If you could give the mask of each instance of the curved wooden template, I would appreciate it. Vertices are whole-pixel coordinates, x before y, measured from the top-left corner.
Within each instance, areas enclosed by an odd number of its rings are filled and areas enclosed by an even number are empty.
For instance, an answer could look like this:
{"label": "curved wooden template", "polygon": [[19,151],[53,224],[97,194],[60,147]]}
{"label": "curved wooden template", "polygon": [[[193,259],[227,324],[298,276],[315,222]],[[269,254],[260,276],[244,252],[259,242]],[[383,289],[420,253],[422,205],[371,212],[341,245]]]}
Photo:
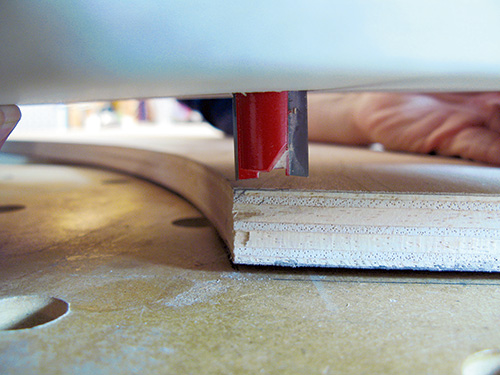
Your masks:
{"label": "curved wooden template", "polygon": [[78,164],[103,168],[108,168],[133,175],[156,183],[179,194],[200,210],[213,224],[220,235],[231,251],[234,241],[232,211],[233,191],[228,181],[220,174],[216,172],[209,167],[185,157],[167,153],[144,150],[127,147],[51,142],[15,141],[8,141],[4,147],[3,151],[52,162]]}

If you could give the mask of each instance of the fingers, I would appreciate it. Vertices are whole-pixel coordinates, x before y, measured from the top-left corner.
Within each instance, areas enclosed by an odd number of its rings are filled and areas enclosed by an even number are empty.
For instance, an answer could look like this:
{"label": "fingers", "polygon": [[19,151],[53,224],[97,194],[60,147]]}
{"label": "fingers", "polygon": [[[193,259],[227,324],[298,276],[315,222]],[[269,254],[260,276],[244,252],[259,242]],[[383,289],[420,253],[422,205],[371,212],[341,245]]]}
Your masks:
{"label": "fingers", "polygon": [[469,127],[462,129],[453,136],[443,141],[437,151],[438,154],[449,156],[456,156],[481,162],[500,165],[500,133],[484,127]]}
{"label": "fingers", "polygon": [[363,116],[360,120],[360,128],[367,132],[372,140],[383,144],[386,149],[393,150],[423,153],[435,152],[446,156],[458,156],[476,161],[500,165],[500,93],[495,93],[445,94],[399,94],[399,96],[380,94],[365,97]]}
{"label": "fingers", "polygon": [[[441,118],[438,119],[432,131],[425,135],[423,135],[425,148],[423,151],[427,153],[434,151],[444,155],[461,156],[469,159],[471,157],[455,154],[445,154],[443,145],[447,146],[451,144],[448,140],[452,140],[462,132],[467,129],[479,129],[484,128],[482,115],[473,111],[458,111],[460,112],[446,111],[448,112],[443,112]],[[492,134],[493,137],[494,132]]]}
{"label": "fingers", "polygon": [[2,105],[0,108],[0,149],[5,142],[7,138],[19,121],[21,117],[21,113],[19,108],[14,105]]}
{"label": "fingers", "polygon": [[492,130],[500,133],[500,93],[483,93],[473,100],[473,101],[478,108],[479,112],[484,114],[485,122],[485,126]]}
{"label": "fingers", "polygon": [[[500,165],[500,92],[484,93],[417,94],[377,93],[360,93],[350,97],[350,104],[344,112],[338,110],[345,98],[334,103],[336,109],[318,113],[328,114],[317,118],[318,128],[333,127],[327,137],[322,134],[321,140],[353,144],[361,144],[360,139],[365,143],[376,142],[383,144],[386,149],[424,153],[435,152],[440,155],[455,156],[482,162]],[[321,102],[319,108],[323,105],[328,107],[328,102]],[[346,133],[344,126],[351,129]],[[340,137],[339,134],[350,135]],[[350,116],[345,114],[352,112]]]}

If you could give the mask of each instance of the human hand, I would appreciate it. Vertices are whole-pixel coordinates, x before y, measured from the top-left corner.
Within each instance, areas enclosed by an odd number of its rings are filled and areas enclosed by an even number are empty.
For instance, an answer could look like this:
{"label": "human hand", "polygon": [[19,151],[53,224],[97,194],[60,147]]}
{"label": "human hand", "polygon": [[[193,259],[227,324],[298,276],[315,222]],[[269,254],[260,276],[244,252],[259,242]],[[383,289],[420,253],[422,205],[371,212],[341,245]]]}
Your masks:
{"label": "human hand", "polygon": [[7,138],[19,121],[21,117],[21,113],[18,107],[14,105],[2,105],[0,108],[0,149],[5,142]]}
{"label": "human hand", "polygon": [[433,153],[449,156],[456,156],[477,161],[500,165],[500,93],[489,93],[415,94],[387,93],[362,93],[358,95],[354,112],[353,125],[369,142],[382,144],[386,149],[422,153]]}

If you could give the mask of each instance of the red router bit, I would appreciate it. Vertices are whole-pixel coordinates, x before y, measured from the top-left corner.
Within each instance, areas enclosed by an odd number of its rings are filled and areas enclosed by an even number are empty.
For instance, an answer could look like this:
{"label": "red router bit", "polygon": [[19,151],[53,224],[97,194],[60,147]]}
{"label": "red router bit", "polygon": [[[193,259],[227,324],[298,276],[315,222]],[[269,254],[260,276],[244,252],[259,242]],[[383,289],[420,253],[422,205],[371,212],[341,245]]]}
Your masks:
{"label": "red router bit", "polygon": [[286,175],[303,176],[308,176],[308,145],[307,122],[307,95],[305,91],[286,91],[282,92],[238,93],[233,95],[233,112],[235,131],[235,155],[236,179],[258,178],[260,172],[268,172],[275,168],[286,168]]}

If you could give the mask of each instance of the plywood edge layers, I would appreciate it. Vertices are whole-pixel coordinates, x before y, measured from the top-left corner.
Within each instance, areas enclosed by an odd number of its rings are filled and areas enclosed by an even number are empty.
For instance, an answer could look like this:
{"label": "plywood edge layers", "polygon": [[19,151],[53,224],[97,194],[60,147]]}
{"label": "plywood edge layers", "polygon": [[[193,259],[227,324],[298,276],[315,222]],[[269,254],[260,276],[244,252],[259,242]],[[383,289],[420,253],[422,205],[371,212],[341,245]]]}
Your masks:
{"label": "plywood edge layers", "polygon": [[235,234],[234,253],[236,263],[297,266],[437,270],[488,271],[500,271],[500,231],[499,224],[500,198],[489,195],[448,195],[384,193],[364,193],[293,191],[235,189],[234,228]]}

